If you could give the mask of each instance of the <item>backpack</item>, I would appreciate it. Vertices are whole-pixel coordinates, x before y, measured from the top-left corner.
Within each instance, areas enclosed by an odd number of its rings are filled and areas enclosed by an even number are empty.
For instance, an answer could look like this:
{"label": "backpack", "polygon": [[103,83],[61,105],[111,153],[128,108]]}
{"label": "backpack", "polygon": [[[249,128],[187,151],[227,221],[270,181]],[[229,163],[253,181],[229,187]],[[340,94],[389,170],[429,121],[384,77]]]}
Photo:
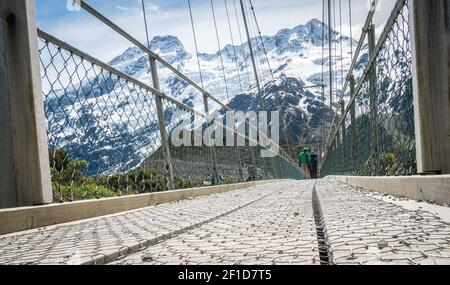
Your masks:
{"label": "backpack", "polygon": [[310,158],[310,164],[316,166],[318,164],[318,160],[316,155],[311,155]]}

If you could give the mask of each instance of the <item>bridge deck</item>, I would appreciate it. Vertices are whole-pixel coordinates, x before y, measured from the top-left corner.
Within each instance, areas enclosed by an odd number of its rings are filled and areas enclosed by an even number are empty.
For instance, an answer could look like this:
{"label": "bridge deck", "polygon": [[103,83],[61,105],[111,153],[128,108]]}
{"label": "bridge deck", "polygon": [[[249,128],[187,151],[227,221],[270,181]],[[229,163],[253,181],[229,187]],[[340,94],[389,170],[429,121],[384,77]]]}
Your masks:
{"label": "bridge deck", "polygon": [[[114,264],[321,264],[325,259],[334,264],[450,264],[450,225],[435,214],[417,207],[414,211],[389,202],[371,193],[328,180],[312,181],[290,181],[254,187],[248,190],[242,190],[181,201],[114,215],[20,233],[0,236],[0,264],[73,264],[102,262]],[[322,227],[326,240],[318,246],[322,239]]]}

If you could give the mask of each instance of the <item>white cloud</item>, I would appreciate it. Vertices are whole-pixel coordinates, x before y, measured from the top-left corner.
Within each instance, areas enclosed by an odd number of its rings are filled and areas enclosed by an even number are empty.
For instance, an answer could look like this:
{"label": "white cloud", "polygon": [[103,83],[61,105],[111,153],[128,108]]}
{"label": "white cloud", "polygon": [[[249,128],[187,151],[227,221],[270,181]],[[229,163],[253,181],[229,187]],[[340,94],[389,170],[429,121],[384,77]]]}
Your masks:
{"label": "white cloud", "polygon": [[122,11],[128,12],[130,9],[126,7],[120,6],[116,6],[116,8]]}
{"label": "white cloud", "polygon": [[[132,44],[104,25],[85,13],[68,13],[64,10],[67,15],[54,20],[50,19],[45,21],[46,25],[39,26],[60,38],[70,42],[78,48],[106,61],[119,54]],[[307,22],[312,18],[322,19],[322,10],[321,1],[313,0],[253,0],[263,35],[273,35],[283,28],[291,28]],[[194,52],[194,45],[190,23],[189,12],[185,1],[175,5],[167,6],[167,0],[146,0],[146,8],[149,13],[148,23],[150,30],[150,37],[158,35],[173,35],[179,37],[188,51]],[[193,10],[200,52],[214,53],[218,50],[209,1],[201,0],[192,0]],[[141,0],[131,1],[132,6],[112,6],[115,11],[104,14],[111,20],[142,42],[145,42],[145,34],[143,24]],[[353,37],[357,40],[360,36],[362,26],[368,13],[365,1],[357,0],[351,0],[353,11]],[[222,47],[231,42],[225,10],[223,1],[217,1],[215,7]],[[376,13],[374,21],[377,27],[378,33],[389,15],[396,0],[382,0],[382,9]],[[343,0],[343,33],[349,35],[348,6],[348,0]],[[229,5],[230,10],[235,42],[239,43],[239,39],[233,5]],[[242,32],[244,37],[239,1],[236,1]],[[108,11],[107,6],[93,5],[101,12]]]}
{"label": "white cloud", "polygon": [[[161,10],[160,6],[155,4],[151,2],[148,2],[144,1],[146,10],[146,12],[152,13],[153,14],[169,16],[169,12],[163,11]],[[139,4],[141,4],[143,3],[139,0],[138,0]]]}

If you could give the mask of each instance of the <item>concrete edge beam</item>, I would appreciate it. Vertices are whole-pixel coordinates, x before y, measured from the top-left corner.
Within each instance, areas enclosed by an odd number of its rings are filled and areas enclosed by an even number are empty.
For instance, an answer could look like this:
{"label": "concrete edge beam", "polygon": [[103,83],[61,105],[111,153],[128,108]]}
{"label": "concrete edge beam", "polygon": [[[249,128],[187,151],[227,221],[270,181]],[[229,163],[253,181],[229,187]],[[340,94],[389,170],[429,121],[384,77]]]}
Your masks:
{"label": "concrete edge beam", "polygon": [[265,181],[251,182],[207,187],[143,194],[101,199],[97,200],[89,200],[39,206],[25,207],[6,209],[0,209],[0,235],[2,235],[24,231],[50,226],[93,218],[144,208],[161,204],[179,201],[190,198],[250,188],[255,186],[273,183],[276,180],[269,180]]}
{"label": "concrete edge beam", "polygon": [[327,178],[350,185],[351,186],[363,188],[370,191],[374,191],[400,197],[407,198],[412,200],[429,202],[444,206],[450,205],[450,175],[437,175],[435,176],[421,176],[399,177],[365,177],[343,176],[328,176]]}

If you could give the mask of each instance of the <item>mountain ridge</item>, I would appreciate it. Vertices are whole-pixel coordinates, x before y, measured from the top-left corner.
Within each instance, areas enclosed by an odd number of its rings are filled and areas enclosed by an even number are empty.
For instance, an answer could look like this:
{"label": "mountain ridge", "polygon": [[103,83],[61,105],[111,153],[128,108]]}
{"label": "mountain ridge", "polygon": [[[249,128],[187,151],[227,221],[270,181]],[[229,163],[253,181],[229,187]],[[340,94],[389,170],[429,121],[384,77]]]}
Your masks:
{"label": "mountain ridge", "polygon": [[[262,36],[264,46],[258,38],[252,38],[256,52],[257,66],[262,82],[262,94],[258,94],[254,82],[247,43],[233,47],[227,44],[222,50],[225,71],[222,67],[218,52],[211,54],[199,54],[203,82],[206,90],[221,101],[238,110],[258,110],[258,96],[262,95],[269,111],[282,110],[283,117],[279,122],[286,122],[281,128],[281,139],[288,135],[291,144],[318,142],[321,138],[320,119],[324,119],[326,125],[332,118],[333,114],[321,92],[323,88],[304,89],[305,85],[317,82],[310,77],[322,73],[322,24],[318,19],[313,19],[306,24],[289,29],[280,30],[275,36]],[[112,171],[126,172],[137,167],[159,148],[158,131],[154,107],[151,102],[145,101],[136,94],[123,94],[123,86],[116,87],[110,78],[97,77],[84,84],[82,95],[79,89],[57,91],[51,96],[47,96],[47,104],[54,113],[49,122],[49,131],[57,140],[50,142],[52,147],[65,147],[74,157],[89,160],[86,155],[99,157],[98,162],[91,162],[88,171],[90,175],[96,173],[108,173]],[[196,56],[187,52],[182,42],[175,35],[155,36],[150,42],[149,48],[197,83],[201,82]],[[200,93],[159,63],[158,68],[161,89],[165,94],[203,113],[203,99]],[[144,52],[132,46],[110,61],[111,66],[151,86],[151,76],[148,57]],[[350,46],[350,39],[333,31],[331,40]],[[135,113],[138,109],[154,116],[150,119],[142,120],[134,118],[143,116]],[[274,82],[269,71],[264,53],[265,48],[274,72]],[[171,118],[172,112],[166,109],[166,120],[168,125],[173,125],[177,118]],[[351,53],[347,52],[342,59],[346,67],[350,65]],[[218,105],[211,102],[211,111],[223,111]],[[87,141],[103,146],[97,149],[82,142]],[[223,81],[223,72],[227,75],[228,95]],[[79,128],[92,121],[90,127]],[[127,163],[118,160],[118,153]],[[240,71],[236,71],[236,58]],[[77,114],[68,118],[66,114]],[[104,110],[109,110],[108,114],[104,114]],[[236,49],[237,58],[233,55]],[[329,35],[324,35],[327,41]]]}

